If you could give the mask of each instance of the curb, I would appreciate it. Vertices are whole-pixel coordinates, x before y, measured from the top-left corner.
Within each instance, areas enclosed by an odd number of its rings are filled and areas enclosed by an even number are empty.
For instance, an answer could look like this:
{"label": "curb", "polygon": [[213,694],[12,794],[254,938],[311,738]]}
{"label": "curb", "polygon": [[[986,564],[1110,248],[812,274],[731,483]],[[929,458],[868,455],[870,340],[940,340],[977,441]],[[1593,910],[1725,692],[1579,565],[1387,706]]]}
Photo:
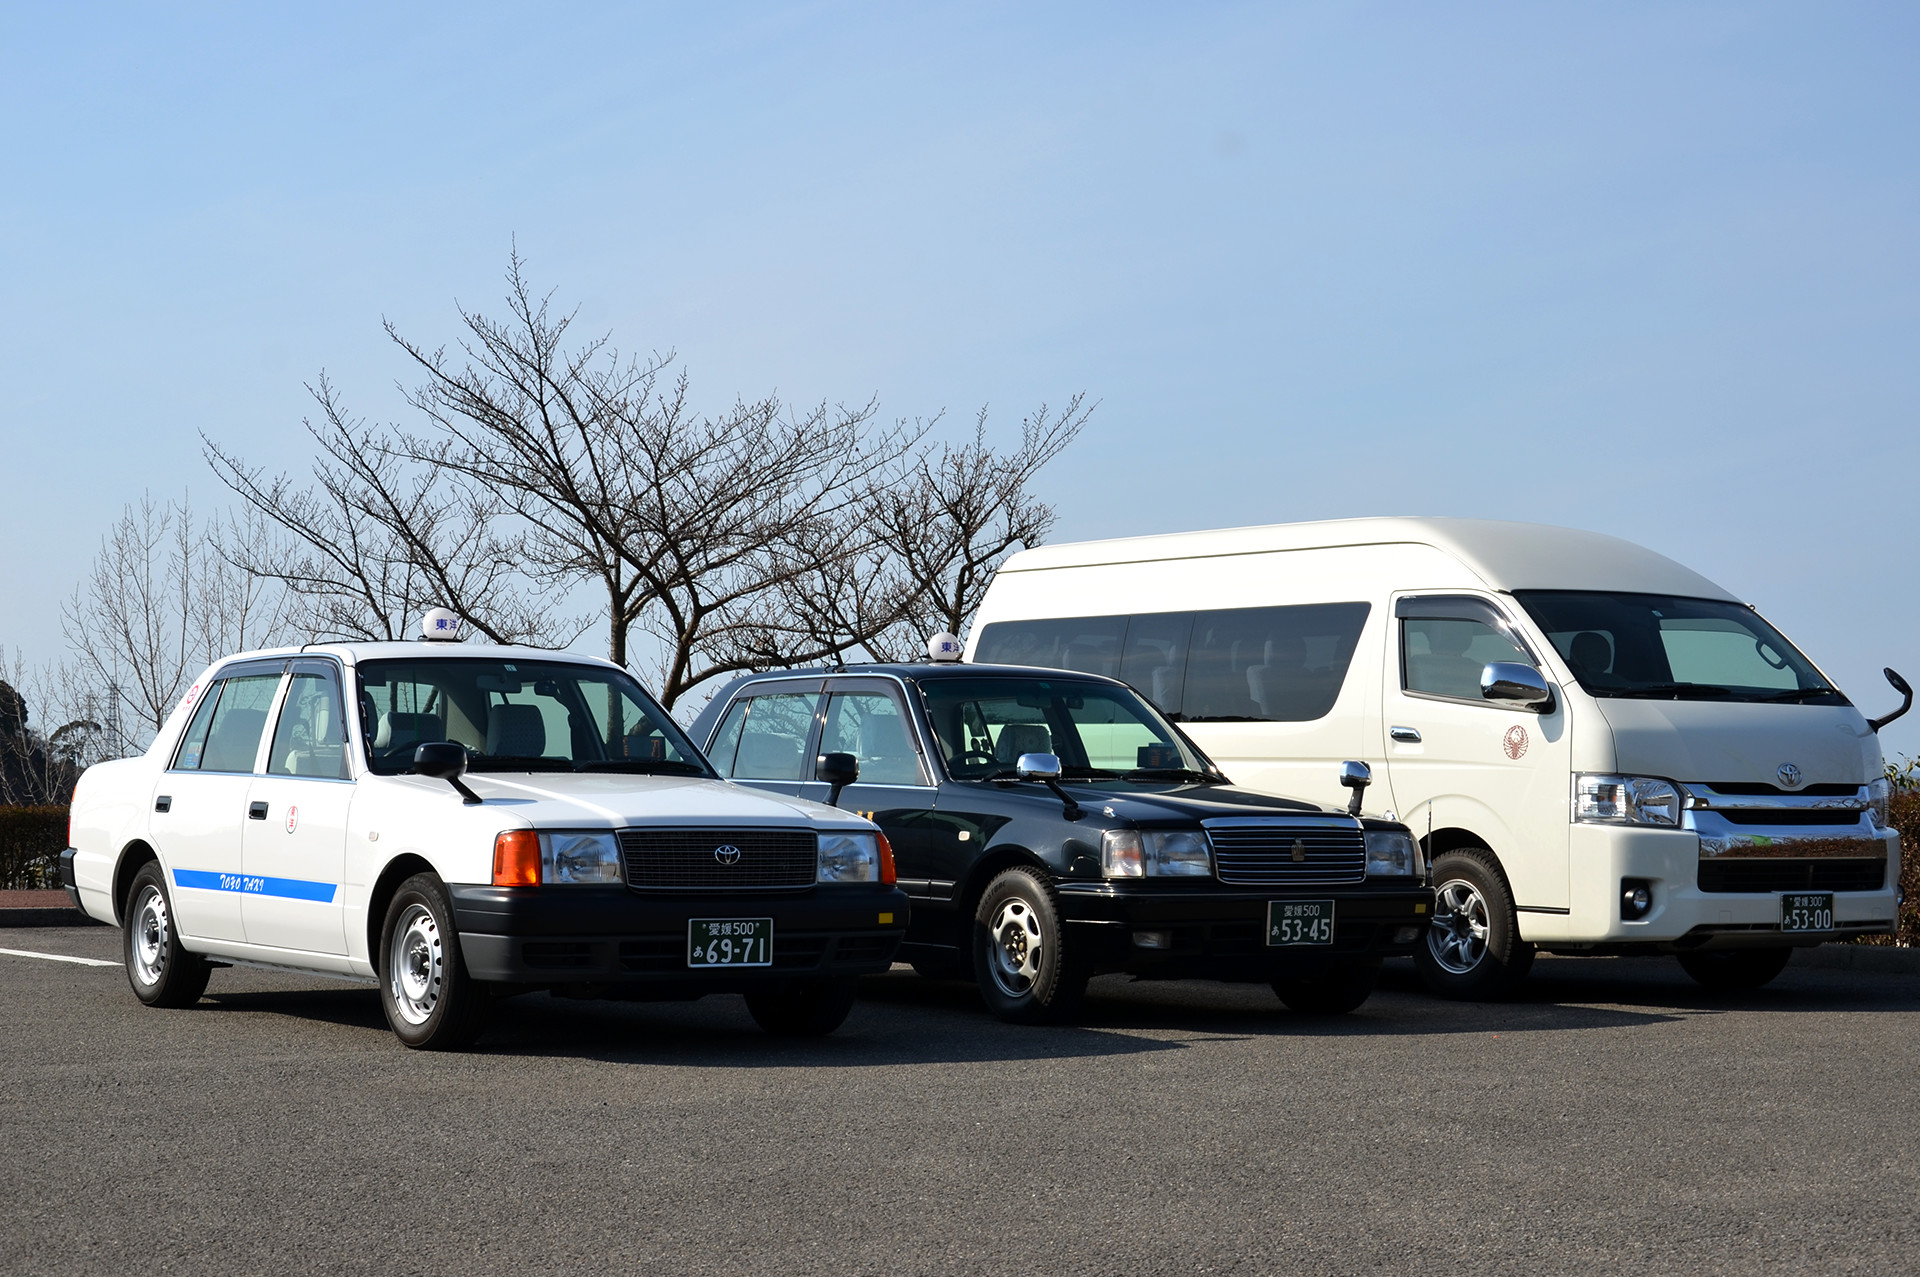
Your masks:
{"label": "curb", "polygon": [[1806,968],[1905,974],[1920,974],[1920,948],[1845,944],[1824,944],[1820,946],[1794,949],[1790,966]]}
{"label": "curb", "polygon": [[69,907],[51,907],[47,908],[27,907],[23,908],[0,908],[0,929],[12,927],[61,927],[102,925],[95,919],[79,910]]}

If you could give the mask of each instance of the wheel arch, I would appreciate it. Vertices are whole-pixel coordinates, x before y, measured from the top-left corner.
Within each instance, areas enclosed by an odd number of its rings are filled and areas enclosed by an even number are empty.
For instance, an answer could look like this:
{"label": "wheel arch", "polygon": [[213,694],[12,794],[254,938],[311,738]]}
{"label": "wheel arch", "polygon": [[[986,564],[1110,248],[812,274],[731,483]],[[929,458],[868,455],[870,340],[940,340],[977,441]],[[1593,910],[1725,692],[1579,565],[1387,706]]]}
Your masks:
{"label": "wheel arch", "polygon": [[962,938],[968,934],[975,909],[988,884],[1001,873],[1012,868],[1023,867],[1037,869],[1051,882],[1055,876],[1053,870],[1035,853],[1023,846],[1008,845],[991,848],[970,866],[966,877],[956,886],[954,901],[957,930]]}
{"label": "wheel arch", "polygon": [[1485,837],[1472,830],[1459,827],[1445,827],[1435,829],[1420,838],[1423,854],[1429,867],[1442,855],[1456,851],[1467,851],[1478,853],[1500,877],[1511,896],[1513,890],[1511,880],[1499,854]]}
{"label": "wheel arch", "polygon": [[438,873],[436,867],[424,857],[416,853],[404,853],[394,857],[382,869],[369,893],[365,924],[368,960],[378,971],[380,954],[380,933],[388,907],[400,884],[419,873]]}
{"label": "wheel arch", "polygon": [[133,879],[146,863],[160,861],[156,850],[143,839],[134,839],[121,849],[114,869],[110,903],[116,925],[125,926],[124,908],[126,897],[131,887]]}

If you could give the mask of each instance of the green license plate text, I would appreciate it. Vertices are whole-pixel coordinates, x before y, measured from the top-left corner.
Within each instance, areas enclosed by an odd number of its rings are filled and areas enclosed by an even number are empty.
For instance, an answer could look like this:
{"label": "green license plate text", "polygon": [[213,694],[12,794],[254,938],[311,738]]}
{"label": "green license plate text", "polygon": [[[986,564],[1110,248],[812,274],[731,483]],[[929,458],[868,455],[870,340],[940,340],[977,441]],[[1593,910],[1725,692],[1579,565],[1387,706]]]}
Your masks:
{"label": "green license plate text", "polygon": [[768,918],[751,919],[693,919],[689,920],[688,964],[690,968],[725,967],[763,967],[771,965],[772,920]]}
{"label": "green license plate text", "polygon": [[1311,900],[1307,901],[1269,901],[1266,942],[1268,946],[1332,945],[1334,937],[1335,902],[1331,900]]}

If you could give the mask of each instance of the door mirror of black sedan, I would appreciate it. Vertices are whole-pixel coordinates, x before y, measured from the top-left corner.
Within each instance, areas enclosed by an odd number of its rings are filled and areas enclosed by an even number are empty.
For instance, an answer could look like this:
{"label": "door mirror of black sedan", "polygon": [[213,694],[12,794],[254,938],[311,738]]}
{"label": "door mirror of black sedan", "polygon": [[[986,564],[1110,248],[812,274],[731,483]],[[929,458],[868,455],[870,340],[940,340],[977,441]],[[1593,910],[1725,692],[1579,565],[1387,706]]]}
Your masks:
{"label": "door mirror of black sedan", "polygon": [[423,743],[416,748],[412,770],[417,774],[446,781],[461,794],[466,805],[476,805],[483,801],[459,778],[467,771],[467,749],[456,743],[443,741]]}
{"label": "door mirror of black sedan", "polygon": [[1530,665],[1514,662],[1492,662],[1484,667],[1480,681],[1483,698],[1544,714],[1552,711],[1555,699],[1553,690],[1539,670]]}
{"label": "door mirror of black sedan", "polygon": [[857,782],[859,773],[858,759],[852,753],[832,752],[818,756],[816,763],[816,779],[830,784],[828,805],[836,807],[841,792],[846,786]]}
{"label": "door mirror of black sedan", "polygon": [[1061,764],[1058,756],[1048,753],[1026,753],[1018,757],[1016,768],[1019,778],[1024,781],[1049,781],[1058,780],[1061,774]]}

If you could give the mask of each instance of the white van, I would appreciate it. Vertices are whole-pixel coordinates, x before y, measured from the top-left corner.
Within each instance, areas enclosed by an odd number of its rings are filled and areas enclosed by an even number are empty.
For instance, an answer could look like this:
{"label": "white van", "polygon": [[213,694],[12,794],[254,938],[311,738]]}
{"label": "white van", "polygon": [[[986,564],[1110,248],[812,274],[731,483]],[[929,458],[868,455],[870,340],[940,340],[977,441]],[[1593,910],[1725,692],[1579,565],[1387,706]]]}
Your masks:
{"label": "white van", "polygon": [[1894,928],[1900,840],[1885,822],[1888,791],[1876,730],[1893,716],[1870,722],[1782,634],[1726,590],[1674,561],[1617,538],[1554,527],[1478,520],[1373,517],[1047,546],[1014,555],[995,577],[969,638],[968,660],[1084,670],[1125,679],[1147,695],[1240,785],[1333,803],[1338,762],[1363,758],[1376,768],[1368,805],[1422,836],[1439,897],[1436,920],[1418,957],[1430,986],[1455,997],[1493,996],[1525,975],[1537,947],[1574,954],[1675,953],[1692,976],[1713,988],[1756,988],[1780,972],[1792,947]]}

